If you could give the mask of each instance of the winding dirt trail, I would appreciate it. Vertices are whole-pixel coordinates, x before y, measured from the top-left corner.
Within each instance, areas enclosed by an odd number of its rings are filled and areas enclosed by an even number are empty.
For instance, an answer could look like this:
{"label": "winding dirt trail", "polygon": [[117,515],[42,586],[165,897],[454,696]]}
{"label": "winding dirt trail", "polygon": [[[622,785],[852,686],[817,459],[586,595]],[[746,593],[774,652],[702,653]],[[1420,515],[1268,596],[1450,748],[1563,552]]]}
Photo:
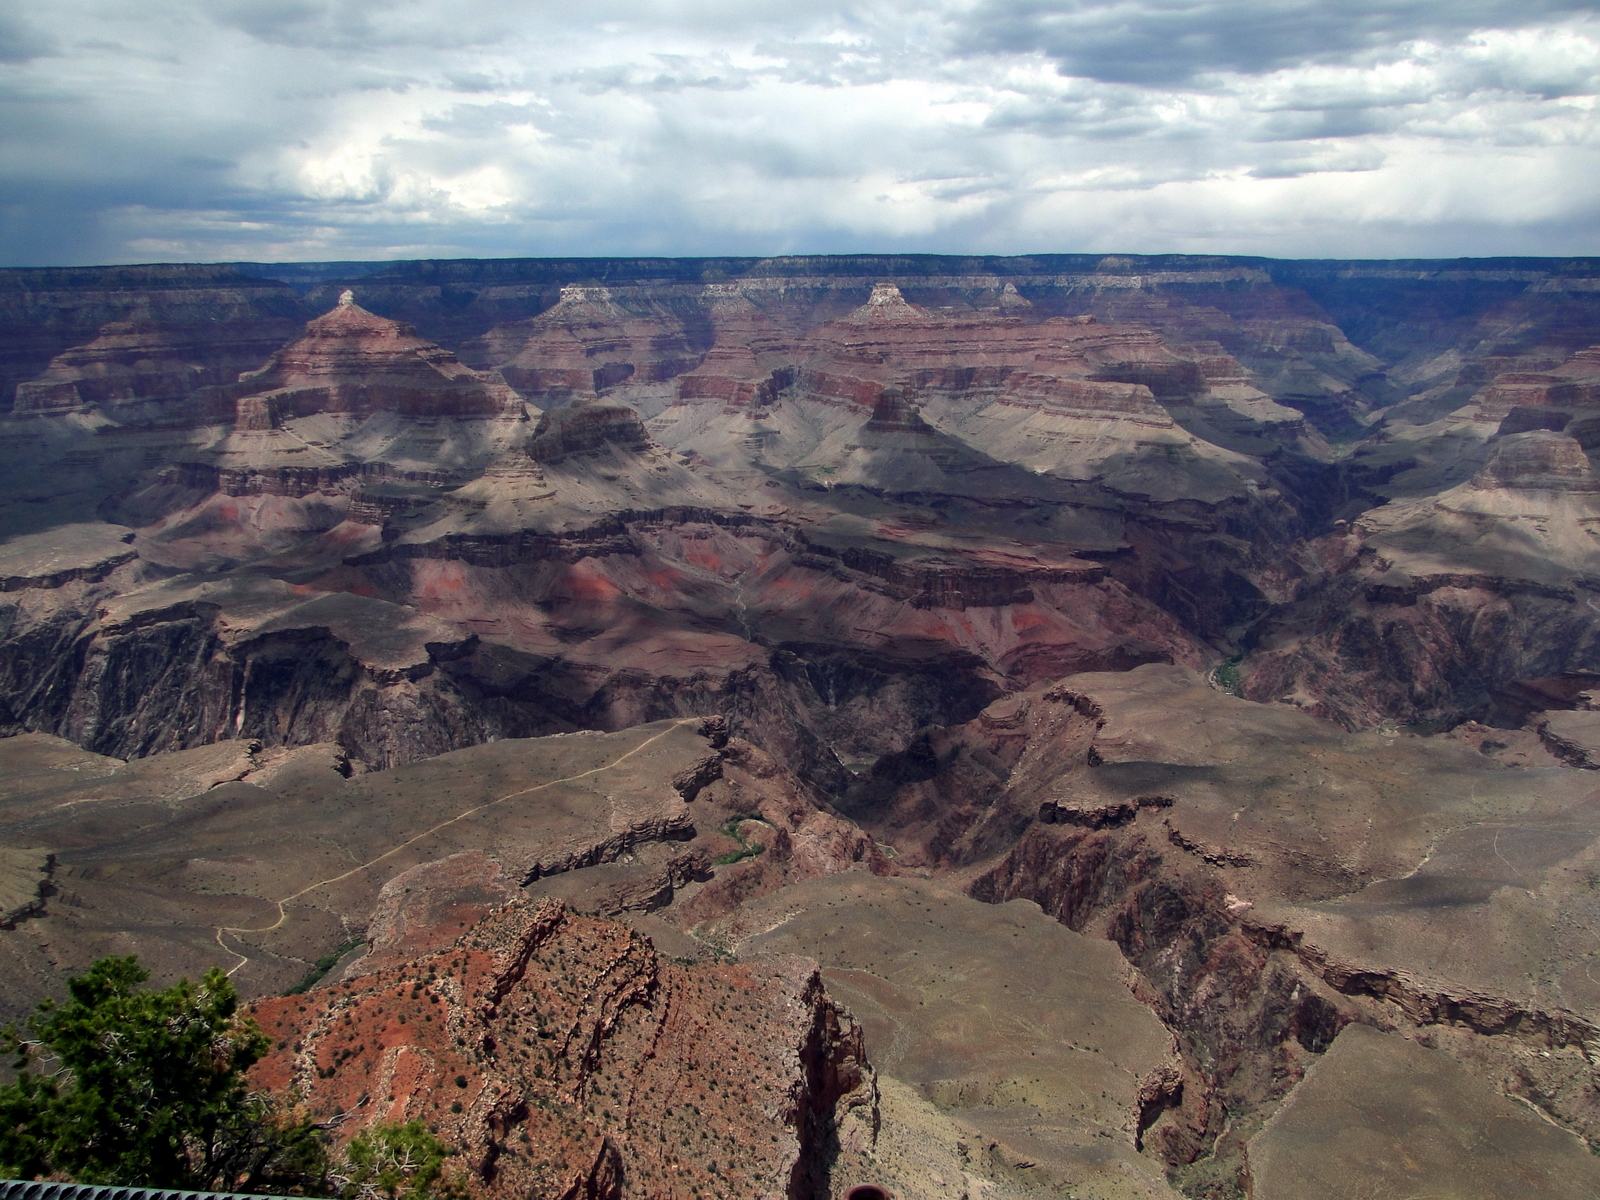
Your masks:
{"label": "winding dirt trail", "polygon": [[250,961],[249,957],[228,946],[224,940],[225,933],[266,933],[281,927],[287,919],[286,905],[316,890],[342,881],[360,873],[447,827],[504,802],[562,784],[574,782],[611,770],[686,724],[697,723],[704,718],[690,717],[677,719],[670,727],[649,738],[604,764],[573,775],[551,780],[504,795],[469,808],[411,837],[376,856],[338,875],[318,881],[273,902],[278,910],[278,917],[272,924],[262,927],[216,926],[215,939],[219,947],[239,960],[227,973],[230,977]]}

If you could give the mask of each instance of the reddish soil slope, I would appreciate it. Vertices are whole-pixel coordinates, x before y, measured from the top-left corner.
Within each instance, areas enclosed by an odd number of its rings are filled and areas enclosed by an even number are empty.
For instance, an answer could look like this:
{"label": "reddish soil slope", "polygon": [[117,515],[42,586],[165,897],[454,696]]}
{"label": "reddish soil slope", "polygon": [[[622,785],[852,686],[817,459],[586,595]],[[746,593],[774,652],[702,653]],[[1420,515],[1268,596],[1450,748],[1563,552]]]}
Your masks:
{"label": "reddish soil slope", "polygon": [[[865,1110],[851,1127],[873,1132],[875,1092],[853,1021],[826,997],[815,962],[783,957],[730,965],[680,966],[659,956],[646,939],[620,925],[572,914],[557,902],[497,908],[463,934],[449,907],[431,933],[439,948],[408,958],[385,954],[382,946],[328,990],[258,1003],[253,1012],[276,1046],[252,1073],[258,1085],[293,1089],[321,1116],[348,1115],[351,1130],[372,1119],[424,1119],[458,1150],[457,1162],[478,1195],[587,1197],[727,1195],[808,1196],[820,1183],[813,1175],[848,1108]],[[406,934],[412,953],[429,932]],[[439,882],[417,876],[418,889]]]}

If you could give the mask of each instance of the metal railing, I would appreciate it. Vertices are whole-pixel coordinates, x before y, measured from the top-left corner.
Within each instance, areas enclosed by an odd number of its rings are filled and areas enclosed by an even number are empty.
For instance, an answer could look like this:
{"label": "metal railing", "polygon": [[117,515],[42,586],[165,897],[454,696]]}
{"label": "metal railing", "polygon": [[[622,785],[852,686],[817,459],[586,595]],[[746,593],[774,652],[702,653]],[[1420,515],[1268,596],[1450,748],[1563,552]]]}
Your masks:
{"label": "metal railing", "polygon": [[154,1188],[51,1182],[0,1180],[0,1200],[297,1200],[292,1198],[253,1196],[235,1193],[215,1193]]}

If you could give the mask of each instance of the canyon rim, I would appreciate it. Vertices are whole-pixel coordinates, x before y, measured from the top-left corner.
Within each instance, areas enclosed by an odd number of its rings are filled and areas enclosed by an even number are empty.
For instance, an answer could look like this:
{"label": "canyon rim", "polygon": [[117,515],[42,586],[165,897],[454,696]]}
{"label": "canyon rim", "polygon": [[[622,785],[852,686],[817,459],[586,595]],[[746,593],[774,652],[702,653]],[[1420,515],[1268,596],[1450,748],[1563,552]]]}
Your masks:
{"label": "canyon rim", "polygon": [[1298,260],[1185,255],[842,256],[114,266],[0,269],[0,1018],[14,1022],[103,955],[137,954],[162,984],[222,965],[273,1043],[252,1081],[299,1097],[340,1139],[375,1121],[423,1119],[452,1146],[452,1168],[479,1197],[889,1197],[1258,1200],[1600,1196],[1600,443],[1600,259]]}

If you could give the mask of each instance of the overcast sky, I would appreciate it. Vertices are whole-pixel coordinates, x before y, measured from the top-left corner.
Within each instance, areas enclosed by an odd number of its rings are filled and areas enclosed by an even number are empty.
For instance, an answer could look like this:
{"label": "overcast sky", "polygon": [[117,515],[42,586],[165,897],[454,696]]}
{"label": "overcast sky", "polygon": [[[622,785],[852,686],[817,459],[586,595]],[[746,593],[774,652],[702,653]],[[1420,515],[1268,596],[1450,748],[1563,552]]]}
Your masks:
{"label": "overcast sky", "polygon": [[751,254],[906,250],[1001,253],[1088,251],[1243,253],[1310,258],[1600,253],[1600,23],[1593,3],[1547,0],[775,0],[16,0],[0,11],[0,258],[5,265],[573,254]]}

